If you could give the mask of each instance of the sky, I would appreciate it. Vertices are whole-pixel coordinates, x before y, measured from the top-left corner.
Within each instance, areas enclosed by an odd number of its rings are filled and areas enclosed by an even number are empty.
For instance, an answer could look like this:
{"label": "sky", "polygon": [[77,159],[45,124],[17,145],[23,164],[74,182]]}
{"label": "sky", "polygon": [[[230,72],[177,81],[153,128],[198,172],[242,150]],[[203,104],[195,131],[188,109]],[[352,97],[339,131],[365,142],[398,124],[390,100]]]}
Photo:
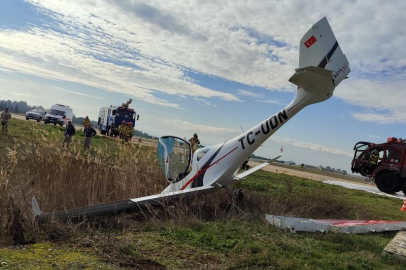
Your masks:
{"label": "sky", "polygon": [[329,166],[349,171],[355,142],[359,141],[384,142],[387,137],[406,137],[406,116],[404,103],[406,99],[406,40],[405,19],[406,0],[381,1],[377,0],[361,1],[352,0],[332,1],[319,0],[311,1],[289,0],[246,1],[238,0],[208,1],[194,0],[187,1],[89,0],[0,0],[0,99],[26,101],[31,105],[42,105],[46,108],[57,102],[71,106],[76,116],[87,116],[96,121],[100,107],[122,104],[130,98],[134,99],[131,106],[141,117],[135,128],[156,136],[175,135],[188,138],[197,131],[202,145],[212,145],[232,138],[282,109],[293,100],[296,88],[288,80],[298,66],[300,39],[309,28],[321,18],[327,17],[342,50],[349,60],[351,71],[348,79],[342,82],[328,101],[307,107],[274,134],[255,154],[270,158],[279,154],[282,145],[285,153],[282,159],[318,166]]}

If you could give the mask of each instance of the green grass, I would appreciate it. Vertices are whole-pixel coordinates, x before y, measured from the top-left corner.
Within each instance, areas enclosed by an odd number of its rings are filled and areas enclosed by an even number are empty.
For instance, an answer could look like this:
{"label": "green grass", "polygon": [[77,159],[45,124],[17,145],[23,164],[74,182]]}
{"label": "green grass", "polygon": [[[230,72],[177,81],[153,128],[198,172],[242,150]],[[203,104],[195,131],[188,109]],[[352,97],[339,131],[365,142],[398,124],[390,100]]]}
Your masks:
{"label": "green grass", "polygon": [[[48,126],[41,122],[39,123],[32,121],[27,121],[16,119],[11,119],[9,123],[9,132],[8,136],[0,134],[0,151],[7,151],[7,147],[12,149],[15,145],[20,148],[30,141],[30,138],[36,138],[42,136],[47,138],[50,142],[54,142],[62,148],[62,144],[64,137],[65,127],[57,126],[48,124]],[[94,154],[99,150],[109,149],[106,153],[113,157],[117,155],[117,140],[108,137],[96,135],[93,139],[92,137],[90,154]],[[83,146],[85,137],[82,130],[76,130],[76,134],[73,138],[70,148],[70,151],[76,151],[83,152]]]}
{"label": "green grass", "polygon": [[[202,269],[405,269],[404,264],[390,257],[381,256],[382,250],[396,234],[395,232],[357,235],[307,233],[291,234],[268,225],[264,219],[264,214],[286,215],[310,218],[381,219],[406,221],[406,213],[399,211],[402,202],[397,199],[389,198],[283,174],[260,171],[232,185],[230,189],[243,188],[245,197],[239,209],[231,208],[223,201],[227,201],[226,190],[211,194],[202,199],[205,203],[205,216],[193,213],[192,207],[176,205],[168,210],[159,210],[140,220],[141,215],[131,215],[109,218],[105,221],[76,224],[61,224],[52,229],[47,224],[29,231],[29,236],[34,236],[37,243],[21,247],[0,247],[0,269]],[[13,147],[24,148],[30,137],[41,136],[62,142],[63,136],[63,128],[13,119],[10,125],[10,137],[0,137],[0,152]],[[96,137],[93,141],[94,153],[108,148],[108,155],[113,158],[119,148],[116,141],[106,137]],[[72,151],[75,147],[80,154],[83,134],[77,133]],[[179,209],[178,215],[171,216],[164,213]],[[227,213],[219,217],[213,209]]]}
{"label": "green grass", "polygon": [[13,247],[0,249],[0,269],[50,269],[115,269],[115,267],[110,264],[102,262],[94,253],[86,251],[88,250],[84,248],[79,250],[74,247],[67,244],[41,243],[39,244],[34,244],[29,246],[14,248]]}

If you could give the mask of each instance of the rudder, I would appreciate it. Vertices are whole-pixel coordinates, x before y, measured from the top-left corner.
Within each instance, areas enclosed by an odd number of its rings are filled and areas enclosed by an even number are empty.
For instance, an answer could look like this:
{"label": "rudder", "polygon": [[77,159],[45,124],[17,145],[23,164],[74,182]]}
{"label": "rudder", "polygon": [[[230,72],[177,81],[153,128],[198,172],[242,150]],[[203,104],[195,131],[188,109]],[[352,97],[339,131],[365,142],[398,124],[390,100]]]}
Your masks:
{"label": "rudder", "polygon": [[344,79],[345,79],[350,72],[349,64],[347,58],[343,53],[326,18],[325,16],[310,28],[302,38],[300,42],[299,63],[299,68],[305,68],[311,66],[326,69],[332,71],[332,80],[335,87]]}

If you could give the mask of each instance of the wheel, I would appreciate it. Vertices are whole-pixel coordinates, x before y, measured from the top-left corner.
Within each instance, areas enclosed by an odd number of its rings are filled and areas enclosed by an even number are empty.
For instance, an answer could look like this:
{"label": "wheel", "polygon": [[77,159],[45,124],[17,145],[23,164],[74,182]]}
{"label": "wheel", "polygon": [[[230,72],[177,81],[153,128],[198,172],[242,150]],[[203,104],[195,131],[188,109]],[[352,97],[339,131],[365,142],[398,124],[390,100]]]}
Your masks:
{"label": "wheel", "polygon": [[59,123],[60,126],[63,126],[63,123]]}
{"label": "wheel", "polygon": [[56,126],[57,124],[55,121],[54,125]]}
{"label": "wheel", "polygon": [[30,119],[26,117],[26,120],[28,120]]}
{"label": "wheel", "polygon": [[40,116],[37,120],[37,122],[41,122],[42,120],[42,118]]}
{"label": "wheel", "polygon": [[406,196],[406,180],[405,179],[401,179],[403,180],[402,187],[402,191]]}
{"label": "wheel", "polygon": [[46,121],[43,122],[46,124],[48,124],[48,122]]}
{"label": "wheel", "polygon": [[379,173],[376,177],[375,180],[376,185],[380,191],[387,193],[393,193],[397,192],[401,190],[402,184],[400,179],[399,176],[391,172],[386,171],[386,172]]}

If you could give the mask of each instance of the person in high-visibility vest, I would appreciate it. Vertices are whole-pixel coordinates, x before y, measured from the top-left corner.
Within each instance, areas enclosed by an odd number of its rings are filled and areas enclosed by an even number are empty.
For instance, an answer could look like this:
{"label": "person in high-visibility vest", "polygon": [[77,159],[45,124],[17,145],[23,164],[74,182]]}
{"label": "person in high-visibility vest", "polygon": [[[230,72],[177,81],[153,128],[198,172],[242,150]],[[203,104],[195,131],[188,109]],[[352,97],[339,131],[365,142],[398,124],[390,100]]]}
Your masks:
{"label": "person in high-visibility vest", "polygon": [[194,153],[198,148],[200,144],[200,140],[198,138],[198,134],[196,133],[194,133],[193,137],[189,139],[189,141],[191,145],[192,149],[192,153]]}
{"label": "person in high-visibility vest", "polygon": [[370,157],[369,164],[376,166],[378,163],[380,159],[379,154],[377,151],[373,151],[375,152],[371,153]]}
{"label": "person in high-visibility vest", "polygon": [[89,126],[87,125],[91,123],[91,122],[88,116],[87,115],[83,122],[82,125],[83,123],[83,130],[84,130]]}
{"label": "person in high-visibility vest", "polygon": [[134,129],[133,124],[132,122],[128,122],[128,137],[130,138],[127,138],[131,141],[134,134]]}

